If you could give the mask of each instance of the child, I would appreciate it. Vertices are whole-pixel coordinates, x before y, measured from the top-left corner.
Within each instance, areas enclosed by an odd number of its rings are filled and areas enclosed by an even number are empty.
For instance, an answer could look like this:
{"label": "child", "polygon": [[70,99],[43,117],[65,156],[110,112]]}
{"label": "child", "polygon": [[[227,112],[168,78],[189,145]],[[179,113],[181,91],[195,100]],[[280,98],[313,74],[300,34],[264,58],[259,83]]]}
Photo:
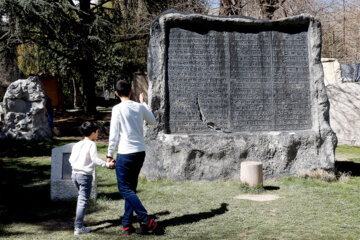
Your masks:
{"label": "child", "polygon": [[84,136],[84,139],[75,144],[72,149],[71,155],[69,161],[72,167],[72,180],[74,184],[78,190],[78,195],[76,211],[76,216],[74,224],[74,235],[86,234],[90,232],[90,227],[84,227],[83,224],[84,217],[86,210],[91,191],[91,187],[93,178],[93,173],[95,170],[95,165],[108,168],[113,169],[115,164],[113,162],[109,163],[102,160],[98,158],[97,153],[97,148],[94,140],[96,140],[98,136],[98,127],[94,122],[85,121],[81,126],[81,130]]}
{"label": "child", "polygon": [[140,94],[140,103],[135,102],[130,100],[131,92],[131,83],[121,80],[116,83],[116,95],[121,98],[121,103],[113,107],[112,112],[110,128],[108,154],[108,162],[114,162],[113,157],[116,147],[118,148],[116,159],[116,171],[118,187],[119,191],[125,200],[125,209],[122,224],[124,228],[124,234],[129,235],[136,231],[133,225],[133,213],[137,213],[137,218],[140,222],[140,228],[137,232],[141,234],[146,234],[153,231],[157,228],[157,224],[154,219],[150,219],[142,203],[136,194],[136,190],[138,181],[138,177],[145,158],[145,145],[143,135],[143,126],[144,120],[149,124],[156,124],[157,121],[144,101],[144,95]]}

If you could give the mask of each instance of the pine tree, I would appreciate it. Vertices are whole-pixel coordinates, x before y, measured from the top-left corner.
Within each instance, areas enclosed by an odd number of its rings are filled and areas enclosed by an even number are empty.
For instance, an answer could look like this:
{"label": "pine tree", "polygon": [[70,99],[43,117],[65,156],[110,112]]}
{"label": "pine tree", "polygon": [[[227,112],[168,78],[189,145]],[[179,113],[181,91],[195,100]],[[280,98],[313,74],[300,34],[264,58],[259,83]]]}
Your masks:
{"label": "pine tree", "polygon": [[42,66],[41,68],[61,75],[64,82],[64,86],[73,87],[75,83],[81,86],[83,93],[83,103],[85,112],[90,115],[96,111],[95,92],[97,84],[102,81],[114,82],[120,78],[130,78],[132,73],[139,69],[145,72],[146,66],[146,55],[150,24],[157,15],[168,8],[174,8],[185,11],[204,12],[206,5],[206,0],[174,0],[170,1],[138,0],[100,0],[96,1],[84,0],[75,1],[68,0],[0,0],[0,14],[8,19],[7,28],[4,32],[0,33],[0,58],[5,59],[14,58],[14,50],[19,46],[27,46],[22,49],[29,49],[33,52],[37,52],[38,65]]}
{"label": "pine tree", "polygon": [[9,56],[10,50],[22,44],[34,44],[47,53],[48,59],[56,63],[56,67],[64,72],[70,72],[75,71],[78,75],[82,84],[84,96],[84,111],[89,114],[96,112],[95,99],[95,86],[96,84],[95,73],[101,66],[101,61],[106,57],[105,54],[112,42],[113,28],[114,28],[110,14],[106,14],[105,10],[101,11],[102,5],[92,6],[90,0],[80,0],[78,5],[75,5],[73,1],[69,0],[1,0],[0,7],[3,11],[2,15],[9,19],[9,27],[5,33],[0,37],[0,54],[3,56]]}

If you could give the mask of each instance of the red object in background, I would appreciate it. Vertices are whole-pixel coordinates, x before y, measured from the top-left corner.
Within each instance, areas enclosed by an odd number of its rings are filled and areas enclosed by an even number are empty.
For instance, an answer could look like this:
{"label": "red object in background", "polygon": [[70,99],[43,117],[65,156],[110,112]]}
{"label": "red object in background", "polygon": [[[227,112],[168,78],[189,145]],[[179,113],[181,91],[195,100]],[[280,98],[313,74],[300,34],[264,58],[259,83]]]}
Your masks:
{"label": "red object in background", "polygon": [[62,111],[63,107],[63,97],[61,89],[61,84],[58,80],[57,77],[51,74],[38,74],[39,79],[43,86],[46,94],[51,100],[52,106],[57,109],[57,110]]}

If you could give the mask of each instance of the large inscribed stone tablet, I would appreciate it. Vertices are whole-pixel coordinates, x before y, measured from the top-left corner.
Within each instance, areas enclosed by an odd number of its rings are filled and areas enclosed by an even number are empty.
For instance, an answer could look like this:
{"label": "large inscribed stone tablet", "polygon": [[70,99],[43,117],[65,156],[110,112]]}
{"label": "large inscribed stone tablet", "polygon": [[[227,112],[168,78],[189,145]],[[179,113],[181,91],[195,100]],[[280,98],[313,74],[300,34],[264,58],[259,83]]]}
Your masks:
{"label": "large inscribed stone tablet", "polygon": [[265,177],[298,173],[316,168],[332,168],[334,164],[334,148],[336,144],[336,137],[328,124],[328,101],[324,87],[322,66],[320,60],[321,32],[319,22],[310,16],[304,15],[273,21],[263,21],[240,17],[218,17],[195,14],[185,14],[170,10],[160,15],[152,24],[148,63],[149,89],[149,102],[152,110],[159,121],[157,126],[148,128],[146,132],[147,148],[147,159],[144,165],[145,175],[150,178],[164,177],[176,180],[190,180],[228,178],[239,178],[241,161],[259,161],[263,162]]}
{"label": "large inscribed stone tablet", "polygon": [[236,32],[222,32],[209,30],[206,34],[194,32],[176,27],[169,30],[168,62],[169,114],[169,127],[171,133],[208,132],[213,128],[229,132],[250,130],[254,131],[271,130],[294,130],[311,129],[310,95],[307,29],[298,28],[296,32],[284,32],[264,30],[264,27],[253,28],[251,33],[240,29]]}

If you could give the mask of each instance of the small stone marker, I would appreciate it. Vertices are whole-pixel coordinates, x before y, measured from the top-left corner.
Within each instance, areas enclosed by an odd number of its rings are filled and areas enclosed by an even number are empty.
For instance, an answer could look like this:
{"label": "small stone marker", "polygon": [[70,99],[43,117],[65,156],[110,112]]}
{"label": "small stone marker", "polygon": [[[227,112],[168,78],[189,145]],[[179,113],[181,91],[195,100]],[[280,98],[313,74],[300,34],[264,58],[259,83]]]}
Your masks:
{"label": "small stone marker", "polygon": [[[51,200],[67,200],[77,198],[78,193],[76,188],[73,183],[71,179],[72,169],[69,160],[71,153],[72,148],[75,143],[72,143],[52,149],[51,170]],[[90,199],[96,199],[97,195],[96,175],[94,171],[93,176],[92,189]]]}
{"label": "small stone marker", "polygon": [[241,163],[241,172],[240,176],[241,182],[246,183],[251,187],[256,186],[260,184],[262,185],[263,183],[263,175],[262,166],[263,166],[261,162],[250,161],[246,161]]}

